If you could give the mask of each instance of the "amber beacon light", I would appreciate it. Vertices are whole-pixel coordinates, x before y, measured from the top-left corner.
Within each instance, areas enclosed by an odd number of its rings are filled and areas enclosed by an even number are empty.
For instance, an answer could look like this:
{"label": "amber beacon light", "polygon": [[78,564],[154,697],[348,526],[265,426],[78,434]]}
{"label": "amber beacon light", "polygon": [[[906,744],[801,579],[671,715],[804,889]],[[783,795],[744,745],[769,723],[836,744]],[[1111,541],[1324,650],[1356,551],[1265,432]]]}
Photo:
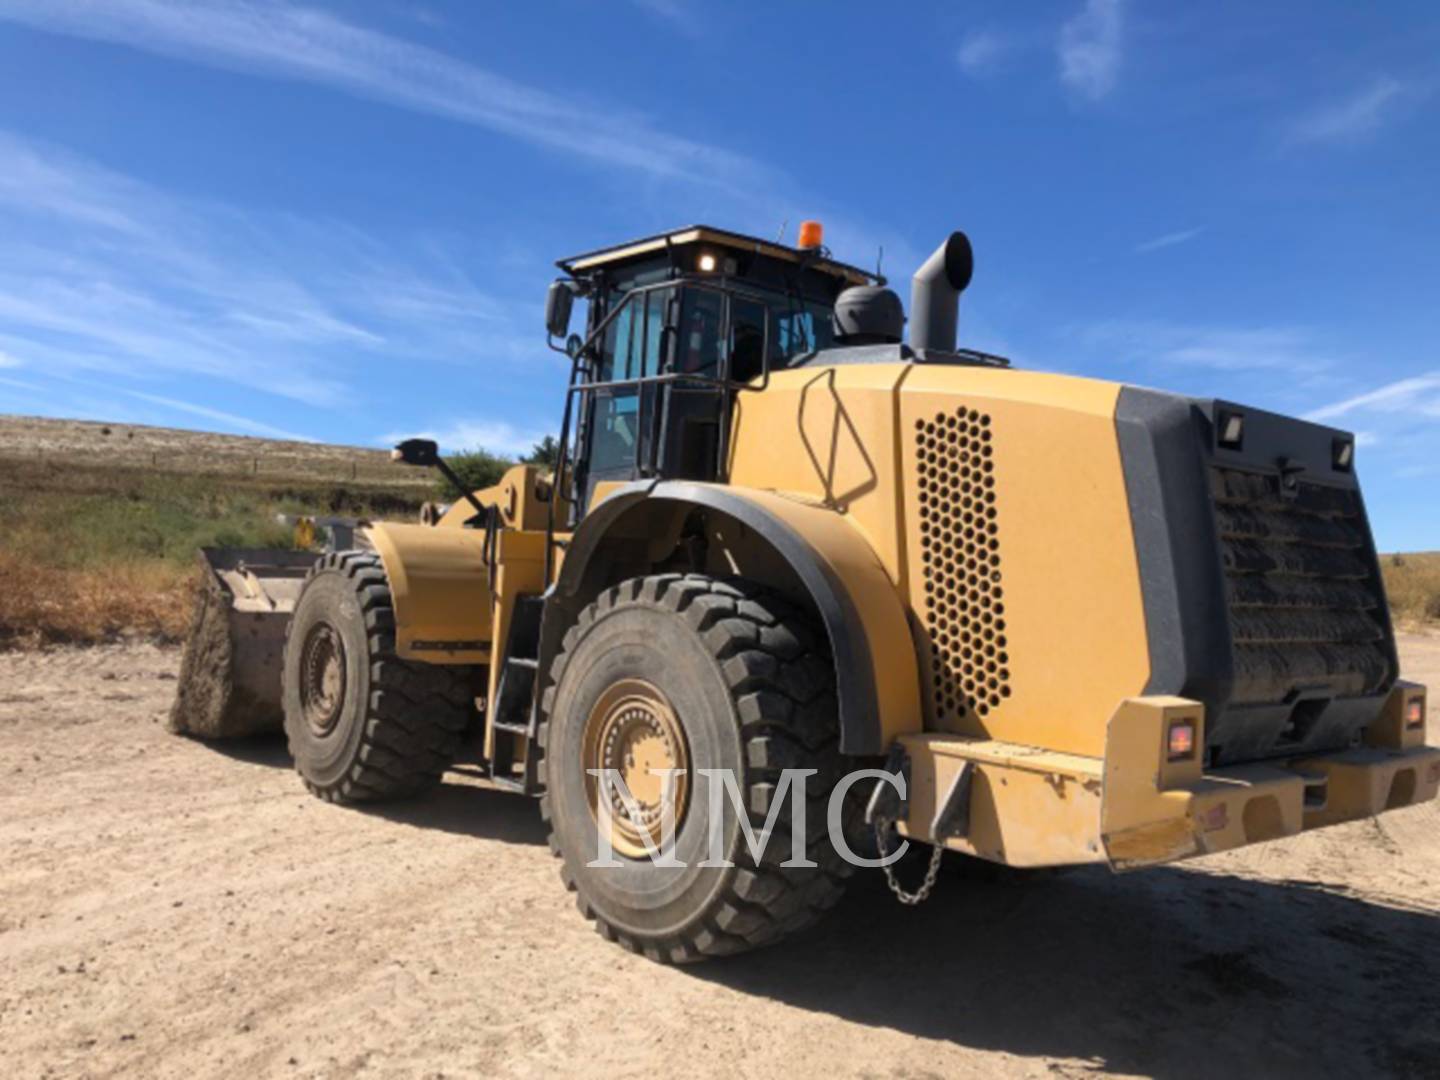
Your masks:
{"label": "amber beacon light", "polygon": [[801,222],[799,227],[798,248],[803,249],[813,249],[821,247],[823,240],[823,225],[818,221],[808,220]]}

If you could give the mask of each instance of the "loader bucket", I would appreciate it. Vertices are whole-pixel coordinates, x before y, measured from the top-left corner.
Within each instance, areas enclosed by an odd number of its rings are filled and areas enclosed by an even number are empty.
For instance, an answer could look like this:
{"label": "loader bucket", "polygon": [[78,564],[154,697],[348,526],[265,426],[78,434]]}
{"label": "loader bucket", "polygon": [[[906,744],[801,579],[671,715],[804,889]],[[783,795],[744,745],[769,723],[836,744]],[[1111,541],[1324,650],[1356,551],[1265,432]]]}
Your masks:
{"label": "loader bucket", "polygon": [[286,628],[307,574],[317,557],[314,552],[265,549],[203,548],[200,552],[200,584],[179,674],[177,692],[167,723],[169,731],[207,738],[237,737],[277,731],[282,728],[281,674]]}

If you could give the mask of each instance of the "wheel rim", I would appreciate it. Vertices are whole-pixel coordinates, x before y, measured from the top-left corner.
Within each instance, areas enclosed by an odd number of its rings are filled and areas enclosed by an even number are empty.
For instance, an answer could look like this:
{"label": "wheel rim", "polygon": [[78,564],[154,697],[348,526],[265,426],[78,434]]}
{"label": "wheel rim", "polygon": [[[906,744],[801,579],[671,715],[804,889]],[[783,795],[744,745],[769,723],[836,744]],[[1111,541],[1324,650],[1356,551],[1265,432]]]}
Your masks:
{"label": "wheel rim", "polygon": [[[588,714],[582,737],[582,756],[588,805],[598,827],[603,827],[608,816],[611,845],[617,854],[639,859],[647,856],[646,842],[658,849],[662,841],[664,778],[657,770],[678,769],[673,778],[674,827],[678,832],[689,804],[689,752],[684,732],[668,699],[659,689],[644,680],[627,679],[617,682],[604,692]],[[599,777],[589,770],[617,770],[639,809],[633,820],[616,787],[602,790]],[[608,815],[601,815],[601,797],[608,803]]]}
{"label": "wheel rim", "polygon": [[310,730],[318,737],[325,737],[334,731],[342,710],[346,677],[346,660],[343,641],[338,631],[327,622],[318,622],[308,631],[301,657],[299,688],[303,713]]}

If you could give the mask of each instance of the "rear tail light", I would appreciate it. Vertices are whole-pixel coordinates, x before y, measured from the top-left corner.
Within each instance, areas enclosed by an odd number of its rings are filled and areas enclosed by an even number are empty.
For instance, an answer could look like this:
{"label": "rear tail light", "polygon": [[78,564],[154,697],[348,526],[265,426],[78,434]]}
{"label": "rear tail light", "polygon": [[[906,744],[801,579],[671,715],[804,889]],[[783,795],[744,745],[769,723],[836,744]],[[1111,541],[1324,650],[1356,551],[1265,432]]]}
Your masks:
{"label": "rear tail light", "polygon": [[1425,721],[1425,703],[1423,697],[1414,697],[1405,703],[1404,719],[1405,727],[1410,729],[1423,728]]}
{"label": "rear tail light", "polygon": [[1172,722],[1168,730],[1167,741],[1167,752],[1169,761],[1180,761],[1189,759],[1194,755],[1196,744],[1196,725],[1194,719],[1181,719]]}
{"label": "rear tail light", "polygon": [[1228,827],[1228,808],[1226,803],[1219,803],[1201,812],[1198,816],[1198,820],[1203,830],[1208,832],[1219,831]]}

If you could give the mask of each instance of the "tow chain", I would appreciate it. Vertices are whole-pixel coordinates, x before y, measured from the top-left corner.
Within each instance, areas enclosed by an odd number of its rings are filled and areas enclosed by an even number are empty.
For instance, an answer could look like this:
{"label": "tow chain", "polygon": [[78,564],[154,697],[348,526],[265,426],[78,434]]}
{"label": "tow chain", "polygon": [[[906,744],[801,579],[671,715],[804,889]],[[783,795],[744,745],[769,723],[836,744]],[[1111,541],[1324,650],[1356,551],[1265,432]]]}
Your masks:
{"label": "tow chain", "polygon": [[[892,863],[884,864],[882,868],[889,888],[901,904],[914,907],[929,898],[935,886],[944,850],[943,844],[933,844],[930,860],[923,881],[915,891],[907,892],[894,872]],[[894,826],[894,821],[878,817],[874,824],[877,846],[881,859],[889,858],[887,838]]]}

